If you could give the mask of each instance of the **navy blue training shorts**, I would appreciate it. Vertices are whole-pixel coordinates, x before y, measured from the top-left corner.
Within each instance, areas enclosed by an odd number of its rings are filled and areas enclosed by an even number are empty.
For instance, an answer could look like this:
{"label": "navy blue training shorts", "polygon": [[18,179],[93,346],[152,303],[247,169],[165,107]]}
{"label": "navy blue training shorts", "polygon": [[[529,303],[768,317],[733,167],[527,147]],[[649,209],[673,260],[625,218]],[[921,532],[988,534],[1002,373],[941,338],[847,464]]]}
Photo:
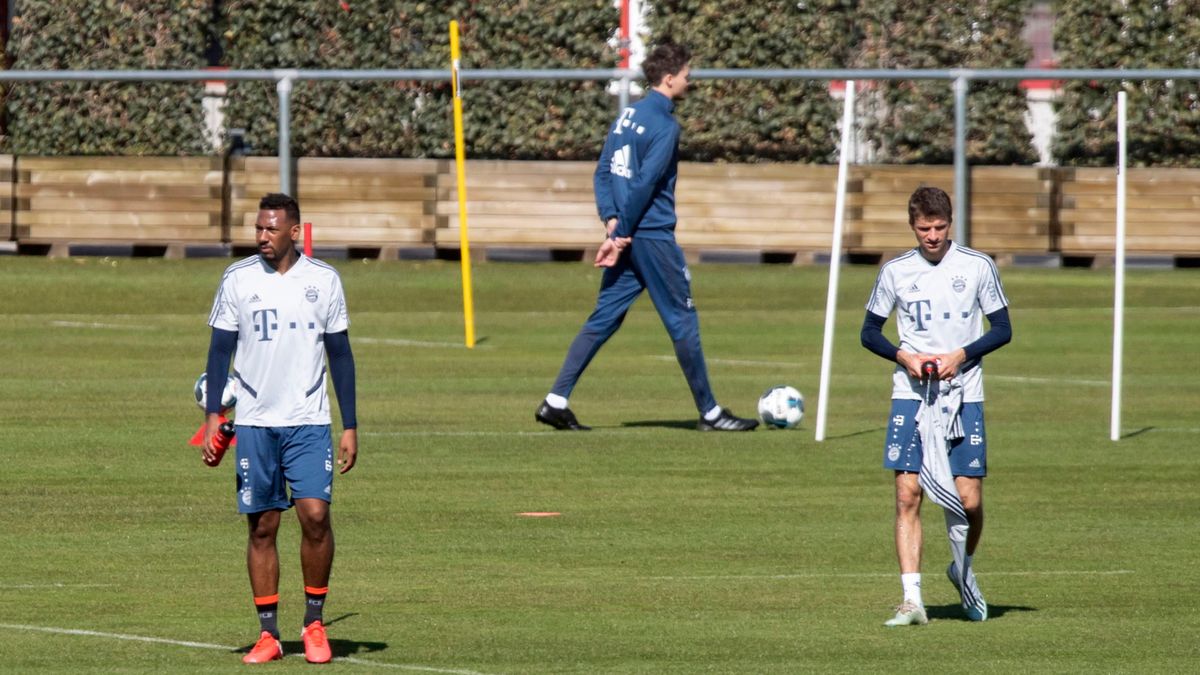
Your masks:
{"label": "navy blue training shorts", "polygon": [[[884,468],[900,471],[919,472],[922,460],[922,442],[916,426],[915,417],[921,401],[905,399],[893,399],[884,446]],[[986,453],[986,437],[983,406],[981,402],[963,403],[962,416],[964,438],[951,442],[949,458],[952,472],[954,476],[983,477],[987,474]]]}
{"label": "navy blue training shorts", "polygon": [[260,427],[236,425],[237,488],[238,512],[245,514],[274,510],[285,510],[291,507],[295,499],[315,498],[332,502],[333,455],[330,425],[306,425],[287,427]]}

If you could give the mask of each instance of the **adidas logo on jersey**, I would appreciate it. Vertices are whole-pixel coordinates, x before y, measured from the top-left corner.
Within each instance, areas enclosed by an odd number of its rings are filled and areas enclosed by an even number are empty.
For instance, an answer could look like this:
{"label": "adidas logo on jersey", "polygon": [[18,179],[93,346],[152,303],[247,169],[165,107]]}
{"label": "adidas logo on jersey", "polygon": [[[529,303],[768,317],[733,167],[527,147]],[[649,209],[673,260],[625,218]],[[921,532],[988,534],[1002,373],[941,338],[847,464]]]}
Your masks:
{"label": "adidas logo on jersey", "polygon": [[633,172],[630,166],[631,158],[631,149],[628,144],[615,151],[611,159],[610,166],[610,172],[615,175],[628,179],[633,179]]}
{"label": "adidas logo on jersey", "polygon": [[981,468],[980,460],[978,458],[971,460],[967,467],[976,469]]}
{"label": "adidas logo on jersey", "polygon": [[249,303],[253,303],[260,302],[261,300],[257,294],[255,294],[250,297],[248,301]]}

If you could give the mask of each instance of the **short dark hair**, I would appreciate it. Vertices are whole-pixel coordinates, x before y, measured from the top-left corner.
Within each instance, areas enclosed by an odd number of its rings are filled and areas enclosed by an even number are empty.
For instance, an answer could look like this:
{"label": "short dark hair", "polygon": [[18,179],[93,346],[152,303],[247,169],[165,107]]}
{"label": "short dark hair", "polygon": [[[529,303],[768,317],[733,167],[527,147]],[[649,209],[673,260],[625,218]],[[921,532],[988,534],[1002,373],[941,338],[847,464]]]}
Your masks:
{"label": "short dark hair", "polygon": [[944,218],[948,224],[952,224],[953,215],[950,198],[945,191],[935,187],[920,187],[911,195],[908,205],[908,216],[910,225],[914,225],[918,218]]}
{"label": "short dark hair", "polygon": [[643,72],[650,86],[654,87],[661,83],[664,77],[669,74],[677,74],[687,66],[691,59],[691,52],[689,48],[683,45],[667,40],[655,47],[644,59],[642,65]]}
{"label": "short dark hair", "polygon": [[259,201],[259,210],[283,210],[290,224],[300,224],[300,211],[298,203],[294,198],[286,194],[280,193],[268,193]]}

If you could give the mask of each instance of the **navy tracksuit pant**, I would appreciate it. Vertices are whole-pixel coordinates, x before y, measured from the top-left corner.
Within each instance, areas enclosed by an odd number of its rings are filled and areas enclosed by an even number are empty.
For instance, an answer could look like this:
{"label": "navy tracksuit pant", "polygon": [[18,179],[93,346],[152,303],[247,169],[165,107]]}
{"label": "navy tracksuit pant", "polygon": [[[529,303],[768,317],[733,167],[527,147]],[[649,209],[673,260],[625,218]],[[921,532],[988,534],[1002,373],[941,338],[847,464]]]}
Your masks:
{"label": "navy tracksuit pant", "polygon": [[690,277],[682,251],[673,239],[653,239],[636,236],[614,267],[604,269],[596,307],[572,343],[551,392],[568,399],[579,378],[599,349],[619,328],[631,306],[644,290],[648,291],[655,307],[673,342],[676,355],[693,395],[697,408],[702,415],[717,405],[710,386],[700,341],[698,319],[690,292]]}

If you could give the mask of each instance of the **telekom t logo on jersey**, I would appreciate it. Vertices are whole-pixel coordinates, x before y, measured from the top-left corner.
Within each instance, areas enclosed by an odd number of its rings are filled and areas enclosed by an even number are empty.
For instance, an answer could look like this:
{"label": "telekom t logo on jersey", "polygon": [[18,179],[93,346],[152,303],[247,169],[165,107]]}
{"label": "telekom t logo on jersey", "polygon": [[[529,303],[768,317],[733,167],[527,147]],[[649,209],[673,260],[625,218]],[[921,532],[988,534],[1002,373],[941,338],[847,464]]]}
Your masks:
{"label": "telekom t logo on jersey", "polygon": [[932,319],[931,307],[932,305],[931,300],[925,299],[908,302],[904,310],[907,315],[915,324],[915,330],[919,332],[923,332],[927,330],[927,326],[926,322]]}
{"label": "telekom t logo on jersey", "polygon": [[265,309],[261,310],[256,310],[252,313],[253,329],[259,336],[259,341],[270,341],[272,332],[278,330],[277,317],[277,311],[274,309]]}
{"label": "telekom t logo on jersey", "polygon": [[645,133],[645,127],[634,122],[633,117],[636,111],[631,107],[624,108],[620,116],[617,120],[613,129],[613,133],[618,135],[622,134],[624,129],[631,128],[639,135]]}

